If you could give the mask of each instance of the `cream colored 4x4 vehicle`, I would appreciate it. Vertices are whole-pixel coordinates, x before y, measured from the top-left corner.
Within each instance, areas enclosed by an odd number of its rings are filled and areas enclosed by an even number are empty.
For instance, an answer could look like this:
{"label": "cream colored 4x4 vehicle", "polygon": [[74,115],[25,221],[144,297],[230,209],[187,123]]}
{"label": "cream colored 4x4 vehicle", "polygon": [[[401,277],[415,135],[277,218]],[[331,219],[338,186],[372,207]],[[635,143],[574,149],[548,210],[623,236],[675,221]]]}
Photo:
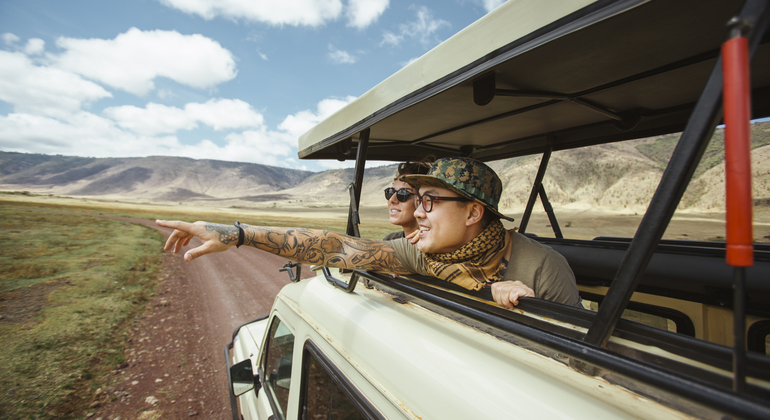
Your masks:
{"label": "cream colored 4x4 vehicle", "polygon": [[[320,266],[318,277],[292,282],[280,291],[268,316],[239,327],[225,350],[230,376],[233,419],[371,419],[729,418],[770,419],[770,247],[753,242],[749,120],[770,117],[770,37],[766,34],[770,13],[766,0],[511,0],[404,68],[301,137],[299,157],[310,159],[356,159],[347,234],[357,236],[358,210],[366,160],[406,161],[425,156],[466,156],[485,161],[540,155],[540,165],[524,212],[516,228],[563,254],[574,271],[585,309],[524,297],[515,310],[501,308],[479,296],[432,278],[361,271],[342,273]],[[586,239],[565,237],[543,181],[552,152],[681,132],[679,141],[633,238],[603,236]],[[664,234],[717,125],[726,124],[727,241],[697,241],[664,238]],[[554,233],[533,235],[526,230],[539,198]],[[295,281],[301,267],[289,264],[286,269]],[[663,321],[651,326],[633,319]]]}

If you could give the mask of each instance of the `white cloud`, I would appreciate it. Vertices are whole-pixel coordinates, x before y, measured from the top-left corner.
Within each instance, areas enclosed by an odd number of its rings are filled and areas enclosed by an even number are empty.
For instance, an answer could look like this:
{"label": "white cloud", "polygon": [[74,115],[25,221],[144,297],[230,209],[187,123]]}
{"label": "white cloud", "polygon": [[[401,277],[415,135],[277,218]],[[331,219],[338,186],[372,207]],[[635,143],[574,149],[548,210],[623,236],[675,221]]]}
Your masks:
{"label": "white cloud", "polygon": [[295,147],[300,136],[317,124],[333,114],[357,98],[350,96],[340,99],[336,98],[330,98],[320,101],[317,106],[316,111],[306,110],[288,116],[278,126],[279,129],[285,131],[294,138]]}
{"label": "white cloud", "polygon": [[[203,103],[187,104],[184,109],[149,103],[145,108],[127,106],[108,108],[103,116],[83,111],[76,112],[64,120],[26,113],[14,113],[0,117],[0,150],[21,152],[101,157],[136,157],[156,155],[237,161],[306,169],[305,163],[296,160],[297,142],[300,135],[356,98],[350,96],[343,98],[331,98],[320,101],[315,110],[305,110],[286,117],[276,130],[264,125],[263,117],[241,100],[216,99]],[[218,140],[204,139],[194,144],[185,144],[176,137],[175,130],[185,130],[202,123],[216,130],[223,130],[223,137]],[[352,163],[334,161],[323,167],[349,167]]]}
{"label": "white cloud", "polygon": [[345,51],[335,49],[332,45],[328,45],[330,51],[328,55],[335,64],[352,64],[356,62],[357,58]]}
{"label": "white cloud", "polygon": [[132,27],[126,33],[118,35],[114,40],[59,38],[56,45],[67,51],[58,56],[48,56],[57,67],[123,90],[138,95],[144,95],[154,89],[154,79],[158,77],[166,77],[179,83],[197,88],[209,88],[236,77],[235,61],[231,53],[217,42],[198,34],[184,35],[174,31],[142,31]]}
{"label": "white cloud", "polygon": [[44,51],[45,42],[41,39],[38,38],[28,39],[26,46],[24,48],[24,52],[28,55],[35,55],[43,53]]}
{"label": "white cloud", "polygon": [[31,113],[65,119],[69,118],[72,114],[80,111],[83,106],[102,98],[112,97],[110,93],[97,84],[83,79],[77,75],[54,68],[34,65],[27,56],[21,53],[15,53],[0,51],[0,100],[4,101],[13,105],[15,112]]}
{"label": "white cloud", "polygon": [[309,26],[313,27],[322,25],[328,21],[338,18],[341,13],[343,6],[341,0],[186,0],[158,0],[163,4],[189,14],[197,15],[207,20],[220,16],[231,19],[261,22],[273,25]]}
{"label": "white cloud", "polygon": [[33,153],[58,154],[97,157],[139,157],[157,155],[187,157],[197,159],[212,159],[275,165],[279,162],[286,163],[296,152],[296,148],[291,145],[292,138],[286,133],[267,130],[263,127],[238,133],[231,133],[224,137],[224,144],[219,145],[210,140],[202,140],[195,144],[182,144],[175,135],[153,136],[138,134],[121,129],[111,120],[86,112],[81,112],[66,122],[51,118],[26,114],[11,114],[7,116],[0,116],[0,150]]}
{"label": "white cloud", "polygon": [[493,10],[502,4],[507,0],[474,0],[474,3],[482,5],[487,12],[489,12]]}
{"label": "white cloud", "polygon": [[383,39],[380,44],[380,46],[384,45],[388,45],[395,46],[399,44],[404,38],[405,37],[401,35],[397,35],[389,31],[385,31],[383,34]]}
{"label": "white cloud", "polygon": [[163,99],[167,99],[176,97],[176,94],[172,91],[168,89],[159,89],[156,93],[158,97],[159,98]]}
{"label": "white cloud", "polygon": [[138,150],[148,155],[157,154],[162,150],[169,152],[180,144],[174,137],[160,137],[140,136],[121,130],[109,120],[87,112],[79,112],[66,122],[48,117],[25,114],[11,114],[6,117],[0,115],[0,149],[12,151],[99,157],[136,156]]}
{"label": "white cloud", "polygon": [[20,38],[14,34],[10,33],[3,33],[2,35],[2,39],[5,44],[9,46],[13,45],[14,44],[20,40]]}
{"label": "white cloud", "polygon": [[257,52],[258,54],[262,60],[267,61],[268,61],[268,59],[267,55],[258,51]]}
{"label": "white cloud", "polygon": [[113,120],[121,127],[140,134],[148,135],[167,134],[182,130],[191,130],[199,127],[199,123],[206,125],[217,131],[246,128],[259,127],[263,124],[263,116],[255,111],[249,104],[241,100],[223,99],[212,99],[204,103],[189,103],[185,105],[184,109],[151,103],[144,108],[132,106],[123,106],[107,108],[103,111],[105,115]]}
{"label": "white cloud", "polygon": [[426,48],[439,41],[435,38],[435,32],[444,27],[451,26],[449,22],[441,19],[434,18],[432,11],[425,6],[415,7],[413,6],[409,8],[416,9],[416,20],[399,25],[399,29],[397,34],[389,31],[383,32],[383,39],[379,45],[386,45],[396,46],[406,38],[416,39]]}
{"label": "white cloud", "polygon": [[389,0],[349,0],[346,13],[348,20],[348,26],[362,29],[368,26],[377,20],[389,6]]}

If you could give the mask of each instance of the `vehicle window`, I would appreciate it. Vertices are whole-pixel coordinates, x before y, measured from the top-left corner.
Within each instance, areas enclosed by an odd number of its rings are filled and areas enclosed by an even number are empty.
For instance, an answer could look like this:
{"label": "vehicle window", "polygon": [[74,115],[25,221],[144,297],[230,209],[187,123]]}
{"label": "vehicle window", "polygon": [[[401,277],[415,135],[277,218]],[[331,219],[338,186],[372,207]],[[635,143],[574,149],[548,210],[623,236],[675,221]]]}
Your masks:
{"label": "vehicle window", "polygon": [[[691,320],[685,315],[677,311],[651,305],[643,305],[632,303],[628,306],[642,306],[648,309],[645,311],[630,309],[625,309],[621,317],[630,320],[638,322],[654,327],[673,332],[677,332],[689,335],[694,336],[694,327]],[[588,300],[584,298],[582,302],[584,308],[594,311],[598,310],[599,304],[594,301]],[[664,315],[669,314],[672,318]]]}
{"label": "vehicle window", "polygon": [[280,418],[285,418],[285,414],[287,409],[291,379],[292,361],[294,337],[285,325],[278,318],[274,318],[269,332],[264,369],[268,393],[274,402],[278,412],[274,413]]}
{"label": "vehicle window", "polygon": [[302,419],[335,420],[354,420],[369,418],[358,409],[356,404],[345,391],[342,385],[336,380],[313,352],[305,350],[303,359],[302,400]]}
{"label": "vehicle window", "polygon": [[762,320],[754,323],[749,327],[747,335],[748,350],[754,351],[766,354],[770,354],[770,320]]}

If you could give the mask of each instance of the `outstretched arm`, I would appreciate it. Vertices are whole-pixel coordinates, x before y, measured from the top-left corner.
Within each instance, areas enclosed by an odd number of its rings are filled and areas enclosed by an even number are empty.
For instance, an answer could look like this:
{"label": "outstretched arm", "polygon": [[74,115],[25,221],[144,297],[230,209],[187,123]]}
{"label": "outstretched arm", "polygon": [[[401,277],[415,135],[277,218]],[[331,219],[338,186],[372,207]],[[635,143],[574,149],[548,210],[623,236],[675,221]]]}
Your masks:
{"label": "outstretched arm", "polygon": [[[241,224],[245,234],[244,245],[251,246],[302,263],[350,269],[358,269],[389,272],[399,274],[410,273],[396,257],[395,252],[388,242],[347,236],[332,231],[296,228],[262,227]],[[184,258],[187,262],[210,253],[226,251],[238,243],[238,229],[234,226],[202,222],[188,223],[176,221],[163,221],[159,220],[155,222],[160,226],[176,229],[168,238],[164,249],[178,253],[194,236],[202,239],[203,245],[185,252]]]}

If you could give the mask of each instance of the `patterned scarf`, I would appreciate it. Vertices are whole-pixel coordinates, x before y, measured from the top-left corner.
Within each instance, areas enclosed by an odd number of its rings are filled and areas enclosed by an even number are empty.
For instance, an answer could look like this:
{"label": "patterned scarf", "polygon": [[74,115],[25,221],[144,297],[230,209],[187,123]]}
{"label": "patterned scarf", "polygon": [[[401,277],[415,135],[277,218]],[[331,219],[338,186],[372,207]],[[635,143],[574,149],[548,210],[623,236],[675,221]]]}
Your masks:
{"label": "patterned scarf", "polygon": [[433,276],[471,290],[479,290],[488,284],[502,280],[508,265],[507,257],[510,253],[512,238],[504,228],[499,219],[486,227],[477,237],[454,252],[439,254],[423,254],[429,273]]}

